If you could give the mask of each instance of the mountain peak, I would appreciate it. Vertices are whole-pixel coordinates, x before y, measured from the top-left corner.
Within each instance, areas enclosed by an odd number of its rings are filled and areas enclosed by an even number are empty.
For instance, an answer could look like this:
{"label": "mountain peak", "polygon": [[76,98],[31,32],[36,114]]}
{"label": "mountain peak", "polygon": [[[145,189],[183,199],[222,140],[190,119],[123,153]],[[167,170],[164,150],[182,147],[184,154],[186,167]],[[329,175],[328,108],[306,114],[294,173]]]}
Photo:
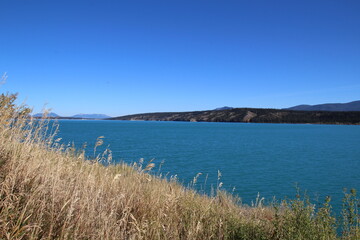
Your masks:
{"label": "mountain peak", "polygon": [[60,117],[59,115],[53,112],[48,112],[50,113],[37,113],[33,115],[33,117],[40,118],[45,117],[49,117],[53,118]]}
{"label": "mountain peak", "polygon": [[226,110],[230,110],[234,108],[232,107],[231,107],[226,106],[222,107],[214,109],[216,111]]}

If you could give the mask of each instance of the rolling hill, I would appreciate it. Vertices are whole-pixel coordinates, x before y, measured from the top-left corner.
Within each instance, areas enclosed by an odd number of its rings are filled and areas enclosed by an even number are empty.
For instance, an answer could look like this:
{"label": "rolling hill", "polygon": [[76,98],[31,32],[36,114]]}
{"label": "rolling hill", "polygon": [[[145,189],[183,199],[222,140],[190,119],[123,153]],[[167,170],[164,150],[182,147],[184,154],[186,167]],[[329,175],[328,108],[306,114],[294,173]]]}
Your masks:
{"label": "rolling hill", "polygon": [[354,102],[344,103],[331,103],[312,105],[300,105],[288,108],[287,109],[287,110],[306,111],[360,111],[360,101],[352,101]]}
{"label": "rolling hill", "polygon": [[235,109],[221,110],[198,111],[190,112],[168,112],[150,113],[130,115],[112,118],[109,120],[129,120],[152,121],[178,121],[201,122],[240,122],[263,123],[301,123],[324,124],[353,124],[360,125],[360,112],[352,111],[354,112],[340,112],[318,111],[299,111],[279,109],[240,108],[233,108]]}

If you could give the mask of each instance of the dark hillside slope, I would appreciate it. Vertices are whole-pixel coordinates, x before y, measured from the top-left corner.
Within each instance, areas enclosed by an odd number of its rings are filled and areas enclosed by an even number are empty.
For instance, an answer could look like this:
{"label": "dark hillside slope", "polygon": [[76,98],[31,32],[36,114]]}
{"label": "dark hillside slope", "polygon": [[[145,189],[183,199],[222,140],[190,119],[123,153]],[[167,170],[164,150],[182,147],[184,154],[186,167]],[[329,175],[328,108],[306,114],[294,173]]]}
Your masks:
{"label": "dark hillside slope", "polygon": [[360,112],[336,112],[314,111],[294,111],[290,110],[268,109],[244,108],[235,108],[235,109],[215,111],[176,112],[170,112],[150,113],[130,115],[112,118],[109,120],[132,120],[155,121],[180,121],[203,122],[242,122],[265,123],[305,123],[328,124],[360,124]]}

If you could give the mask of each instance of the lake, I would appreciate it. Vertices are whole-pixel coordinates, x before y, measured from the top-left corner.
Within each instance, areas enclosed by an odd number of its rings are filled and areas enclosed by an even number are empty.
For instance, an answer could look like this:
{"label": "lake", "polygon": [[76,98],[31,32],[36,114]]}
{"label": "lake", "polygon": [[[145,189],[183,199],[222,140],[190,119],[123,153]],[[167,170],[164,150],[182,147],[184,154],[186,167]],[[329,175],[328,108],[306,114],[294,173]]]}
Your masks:
{"label": "lake", "polygon": [[[181,183],[187,186],[198,173],[202,173],[195,188],[208,194],[212,186],[216,187],[219,182],[223,183],[222,188],[234,193],[240,197],[244,203],[249,204],[255,199],[258,193],[269,203],[275,195],[277,199],[282,199],[287,196],[293,199],[296,193],[296,184],[310,196],[315,202],[318,198],[322,203],[325,196],[331,196],[336,209],[340,207],[343,194],[343,188],[356,188],[360,191],[360,126],[340,125],[272,124],[219,123],[160,122],[88,120],[59,120],[60,130],[59,135],[64,143],[72,142],[79,148],[86,142],[88,155],[93,157],[93,150],[97,137],[104,136],[104,145],[98,149],[98,153],[108,146],[112,151],[114,161],[136,162],[143,158],[145,163],[151,160],[159,167],[153,171],[169,175],[176,175]],[[221,177],[218,181],[218,171],[222,172]]]}

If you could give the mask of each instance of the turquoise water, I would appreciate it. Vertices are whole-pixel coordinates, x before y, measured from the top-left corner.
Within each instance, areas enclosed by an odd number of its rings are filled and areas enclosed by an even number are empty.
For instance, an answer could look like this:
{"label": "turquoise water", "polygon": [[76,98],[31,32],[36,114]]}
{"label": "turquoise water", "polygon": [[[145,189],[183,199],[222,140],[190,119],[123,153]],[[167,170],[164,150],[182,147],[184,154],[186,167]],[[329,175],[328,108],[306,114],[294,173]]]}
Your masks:
{"label": "turquoise water", "polygon": [[104,146],[110,145],[115,161],[135,162],[142,158],[147,162],[153,159],[157,166],[164,163],[159,171],[164,174],[177,175],[180,182],[186,185],[195,177],[197,173],[202,173],[198,181],[197,188],[208,193],[212,187],[218,185],[218,169],[222,175],[220,180],[223,184],[223,188],[228,190],[241,197],[244,203],[249,204],[255,199],[258,193],[267,201],[271,201],[275,195],[278,200],[287,197],[294,198],[296,193],[295,185],[306,191],[313,200],[323,200],[325,196],[330,195],[334,201],[336,209],[340,206],[344,188],[356,188],[360,191],[360,126],[335,125],[275,124],[215,123],[163,122],[66,120],[61,120],[59,136],[63,138],[63,142],[74,142],[77,147],[81,147],[86,141],[88,154],[93,156],[93,148],[97,137],[104,136]]}

